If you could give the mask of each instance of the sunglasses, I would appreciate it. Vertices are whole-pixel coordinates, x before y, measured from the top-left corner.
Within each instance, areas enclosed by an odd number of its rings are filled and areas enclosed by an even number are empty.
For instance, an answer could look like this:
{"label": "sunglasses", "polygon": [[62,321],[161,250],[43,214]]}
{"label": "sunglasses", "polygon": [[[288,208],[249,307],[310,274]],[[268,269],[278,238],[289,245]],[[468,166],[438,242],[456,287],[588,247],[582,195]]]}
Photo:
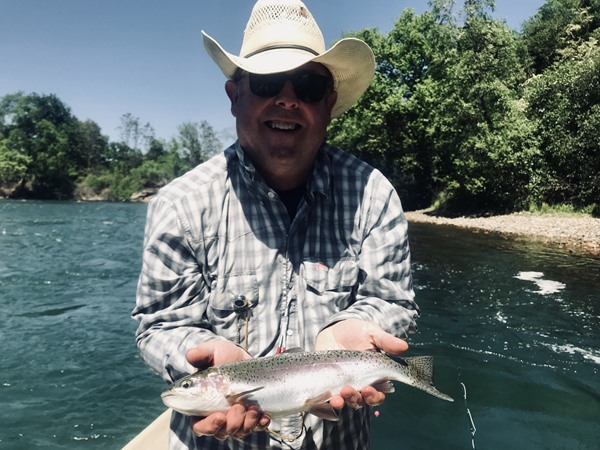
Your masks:
{"label": "sunglasses", "polygon": [[332,82],[330,77],[311,72],[295,72],[293,73],[261,74],[248,73],[250,90],[256,96],[268,98],[277,96],[282,91],[285,84],[288,80],[292,83],[295,94],[300,101],[311,103],[321,102]]}

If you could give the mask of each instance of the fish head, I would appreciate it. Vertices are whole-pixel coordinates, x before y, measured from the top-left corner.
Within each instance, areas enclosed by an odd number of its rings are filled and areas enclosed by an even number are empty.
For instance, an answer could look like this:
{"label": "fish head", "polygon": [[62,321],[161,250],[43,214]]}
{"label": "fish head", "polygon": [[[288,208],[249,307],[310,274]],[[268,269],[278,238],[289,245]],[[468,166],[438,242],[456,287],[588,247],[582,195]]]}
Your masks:
{"label": "fish head", "polygon": [[178,380],[168,389],[161,394],[161,398],[166,406],[185,415],[196,416],[205,416],[213,412],[221,411],[225,411],[230,405],[226,398],[227,391],[229,386],[226,379],[220,374],[209,371],[205,371],[186,376]]}

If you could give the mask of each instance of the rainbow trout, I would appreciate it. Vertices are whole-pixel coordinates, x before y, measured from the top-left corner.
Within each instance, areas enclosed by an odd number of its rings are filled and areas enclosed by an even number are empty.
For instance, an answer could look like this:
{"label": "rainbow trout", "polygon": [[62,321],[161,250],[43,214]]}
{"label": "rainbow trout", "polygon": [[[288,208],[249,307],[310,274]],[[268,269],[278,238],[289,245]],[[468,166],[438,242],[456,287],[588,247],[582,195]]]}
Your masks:
{"label": "rainbow trout", "polygon": [[338,420],[337,415],[328,402],[331,397],[339,393],[342,387],[348,385],[358,389],[370,385],[385,393],[395,392],[391,381],[398,381],[415,387],[443,400],[454,401],[451,397],[437,390],[433,384],[433,357],[427,356],[402,358],[396,357],[392,358],[376,351],[352,351],[338,350],[314,352],[305,352],[301,350],[290,350],[278,355],[235,362],[213,367],[181,378],[160,395],[165,405],[185,415],[205,416],[216,411],[225,411],[236,402],[257,406],[272,418],[278,418],[301,412],[307,412],[328,420]]}

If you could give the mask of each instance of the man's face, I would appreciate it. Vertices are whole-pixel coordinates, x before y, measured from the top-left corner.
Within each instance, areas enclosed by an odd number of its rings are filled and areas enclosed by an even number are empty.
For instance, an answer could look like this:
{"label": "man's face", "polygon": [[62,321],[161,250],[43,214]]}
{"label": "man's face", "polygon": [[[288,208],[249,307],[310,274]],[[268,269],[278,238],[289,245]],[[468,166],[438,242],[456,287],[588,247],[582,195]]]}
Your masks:
{"label": "man's face", "polygon": [[[232,105],[231,110],[236,119],[238,139],[246,153],[269,184],[276,189],[285,189],[281,184],[300,184],[305,181],[312,168],[317,152],[325,138],[326,129],[331,119],[331,111],[337,99],[337,93],[328,88],[322,100],[310,101],[299,98],[291,80],[286,80],[281,91],[271,97],[265,97],[254,94],[250,87],[249,74],[244,74],[238,82],[227,81],[226,90]],[[326,67],[316,63],[309,63],[288,73],[293,76],[298,74],[314,73],[330,77]],[[297,183],[291,180],[302,177],[301,172],[305,178]]]}

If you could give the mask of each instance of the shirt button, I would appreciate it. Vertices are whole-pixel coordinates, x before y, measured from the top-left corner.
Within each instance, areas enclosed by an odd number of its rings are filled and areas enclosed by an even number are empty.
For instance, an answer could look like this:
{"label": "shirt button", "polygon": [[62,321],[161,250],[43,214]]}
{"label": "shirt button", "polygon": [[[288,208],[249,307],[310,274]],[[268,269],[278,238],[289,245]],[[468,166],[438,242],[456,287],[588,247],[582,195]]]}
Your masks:
{"label": "shirt button", "polygon": [[294,334],[293,330],[287,330],[287,333],[285,333],[289,336],[292,336]]}
{"label": "shirt button", "polygon": [[269,198],[274,199],[276,196],[275,192],[271,191],[270,190],[267,194]]}

